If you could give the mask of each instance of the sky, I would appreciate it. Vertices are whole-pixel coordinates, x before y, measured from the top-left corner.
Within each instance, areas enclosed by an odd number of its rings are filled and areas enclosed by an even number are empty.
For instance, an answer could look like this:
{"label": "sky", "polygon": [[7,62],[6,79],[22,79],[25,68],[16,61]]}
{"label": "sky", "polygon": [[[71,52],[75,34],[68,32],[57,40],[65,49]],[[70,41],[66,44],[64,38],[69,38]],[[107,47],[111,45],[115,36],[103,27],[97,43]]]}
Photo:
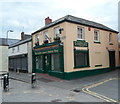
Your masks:
{"label": "sky", "polygon": [[20,39],[21,35],[20,35],[22,31],[26,33],[26,34],[30,34],[34,32],[39,29],[45,25],[45,18],[49,16],[53,21],[58,19],[66,15],[71,15],[89,20],[104,24],[105,25],[115,30],[118,30],[118,1],[120,0],[0,0],[0,24],[1,22],[0,29],[0,38],[2,37],[6,38],[7,32],[7,30],[12,30],[15,32],[9,32],[8,35],[9,38]]}

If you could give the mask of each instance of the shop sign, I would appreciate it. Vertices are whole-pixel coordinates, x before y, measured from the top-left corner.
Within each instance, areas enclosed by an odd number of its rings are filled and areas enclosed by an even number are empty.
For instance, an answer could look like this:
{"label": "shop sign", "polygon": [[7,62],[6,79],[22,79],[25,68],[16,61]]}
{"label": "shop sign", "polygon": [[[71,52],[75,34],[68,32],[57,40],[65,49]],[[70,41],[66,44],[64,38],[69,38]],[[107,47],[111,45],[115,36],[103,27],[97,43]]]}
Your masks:
{"label": "shop sign", "polygon": [[78,41],[74,41],[74,46],[81,47],[88,47],[88,42],[77,40]]}
{"label": "shop sign", "polygon": [[46,54],[59,52],[59,50],[48,50],[50,51],[45,51],[35,52],[35,55]]}

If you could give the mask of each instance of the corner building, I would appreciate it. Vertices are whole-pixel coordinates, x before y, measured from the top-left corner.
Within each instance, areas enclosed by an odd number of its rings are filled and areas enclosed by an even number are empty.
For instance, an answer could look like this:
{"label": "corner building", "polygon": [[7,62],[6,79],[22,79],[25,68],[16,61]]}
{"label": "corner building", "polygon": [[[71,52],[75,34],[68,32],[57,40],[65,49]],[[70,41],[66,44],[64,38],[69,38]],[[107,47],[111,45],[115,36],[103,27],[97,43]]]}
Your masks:
{"label": "corner building", "polygon": [[119,53],[118,48],[118,32],[108,27],[98,23],[87,20],[69,15],[67,15],[57,20],[52,22],[52,20],[48,16],[45,20],[45,26],[38,30],[33,33],[32,32],[33,49],[32,53],[33,59],[33,66],[32,71],[38,73],[48,73],[48,74],[59,78],[66,79],[73,79],[91,75],[93,75],[109,71],[114,69],[120,67]]}

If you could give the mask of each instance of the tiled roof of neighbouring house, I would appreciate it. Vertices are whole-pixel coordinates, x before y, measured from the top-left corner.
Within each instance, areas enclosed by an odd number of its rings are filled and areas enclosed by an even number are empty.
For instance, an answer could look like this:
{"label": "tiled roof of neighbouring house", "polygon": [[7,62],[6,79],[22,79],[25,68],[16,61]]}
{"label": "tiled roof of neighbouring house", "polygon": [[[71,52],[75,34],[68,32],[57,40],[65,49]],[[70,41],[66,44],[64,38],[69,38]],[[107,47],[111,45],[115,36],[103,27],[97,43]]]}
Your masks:
{"label": "tiled roof of neighbouring house", "polygon": [[33,33],[32,34],[39,32],[50,27],[65,21],[78,24],[87,26],[96,28],[109,31],[118,33],[118,32],[102,24],[95,22],[80,18],[69,15],[67,15],[61,18],[46,25],[40,29],[36,31]]}
{"label": "tiled roof of neighbouring house", "polygon": [[[4,38],[0,38],[0,45],[4,45],[3,46],[7,45],[11,45],[11,44],[21,41],[18,39],[11,39],[7,38],[9,39]],[[8,43],[7,44],[7,42],[8,42]]]}
{"label": "tiled roof of neighbouring house", "polygon": [[26,43],[30,41],[32,41],[32,37],[28,38],[24,40],[20,40],[20,41],[13,44],[9,45],[9,48],[15,47],[22,44]]}

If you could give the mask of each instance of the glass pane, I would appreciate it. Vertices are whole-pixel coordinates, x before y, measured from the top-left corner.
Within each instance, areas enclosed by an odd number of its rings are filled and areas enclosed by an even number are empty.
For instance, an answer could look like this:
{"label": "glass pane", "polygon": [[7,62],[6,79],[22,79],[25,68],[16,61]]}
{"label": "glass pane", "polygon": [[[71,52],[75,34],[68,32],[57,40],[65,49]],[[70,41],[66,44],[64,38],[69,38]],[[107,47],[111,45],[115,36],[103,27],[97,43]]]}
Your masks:
{"label": "glass pane", "polygon": [[83,28],[78,27],[78,39],[84,39],[84,35],[83,37],[84,34],[84,32]]}
{"label": "glass pane", "polygon": [[76,66],[87,66],[87,53],[76,53],[75,58],[76,56]]}
{"label": "glass pane", "polygon": [[55,37],[59,37],[60,36],[60,32],[59,31],[60,27],[58,27],[54,29],[55,35]]}
{"label": "glass pane", "polygon": [[51,57],[51,69],[54,70],[60,71],[60,57],[59,59],[60,55],[61,54],[55,53],[57,54],[52,54]]}
{"label": "glass pane", "polygon": [[42,71],[43,67],[43,56],[41,55],[37,56],[36,57],[36,69],[41,69]]}

